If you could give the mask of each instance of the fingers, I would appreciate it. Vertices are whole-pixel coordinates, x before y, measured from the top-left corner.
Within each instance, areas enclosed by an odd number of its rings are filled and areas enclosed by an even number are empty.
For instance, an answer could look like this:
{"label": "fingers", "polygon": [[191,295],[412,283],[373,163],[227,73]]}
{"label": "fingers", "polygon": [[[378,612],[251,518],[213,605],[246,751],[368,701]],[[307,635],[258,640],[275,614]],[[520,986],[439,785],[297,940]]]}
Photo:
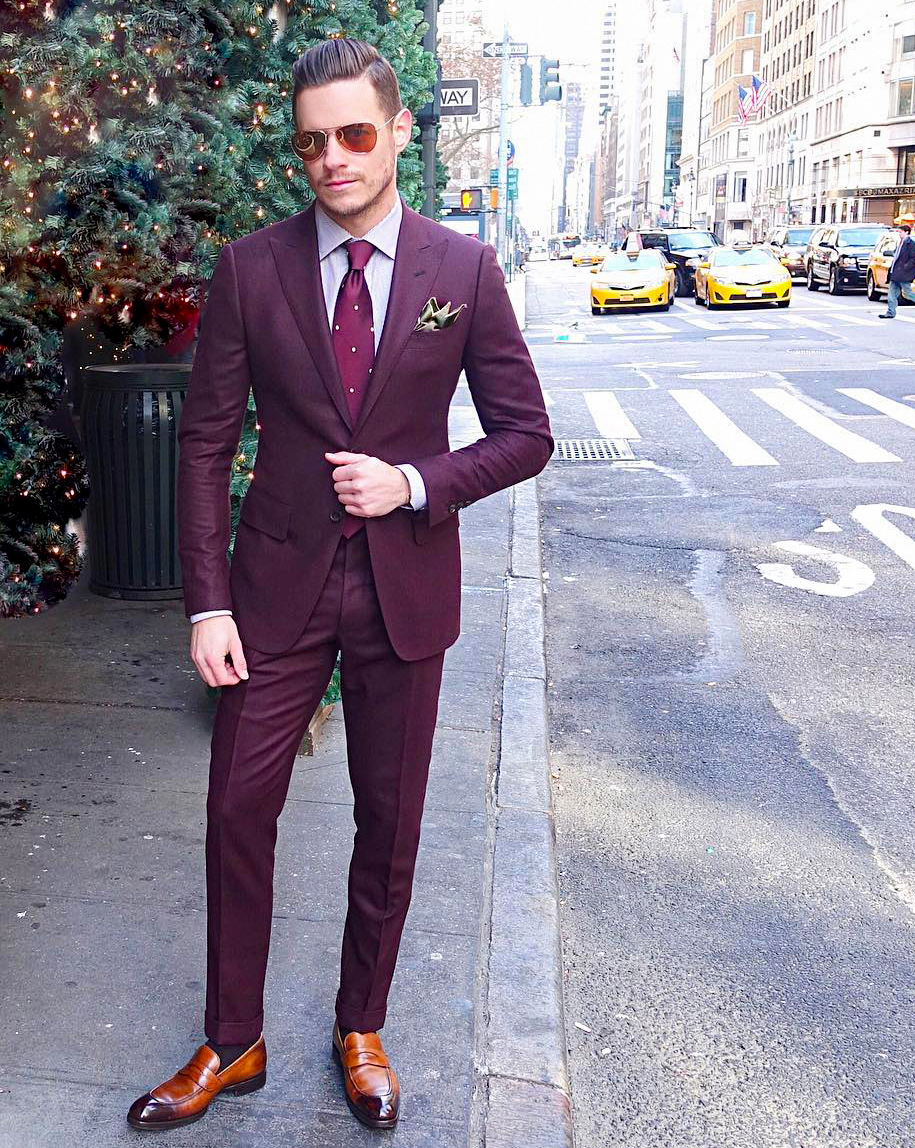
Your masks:
{"label": "fingers", "polygon": [[230,643],[229,654],[231,658],[232,667],[227,667],[233,670],[237,678],[243,680],[247,680],[248,676],[247,666],[240,639],[236,636]]}

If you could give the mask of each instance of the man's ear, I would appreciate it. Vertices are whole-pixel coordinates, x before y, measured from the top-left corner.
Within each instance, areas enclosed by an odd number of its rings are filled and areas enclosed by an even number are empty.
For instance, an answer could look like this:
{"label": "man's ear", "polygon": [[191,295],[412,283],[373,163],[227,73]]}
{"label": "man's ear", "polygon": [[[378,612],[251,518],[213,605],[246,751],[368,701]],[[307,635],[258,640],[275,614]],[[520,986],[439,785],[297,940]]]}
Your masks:
{"label": "man's ear", "polygon": [[392,126],[394,130],[395,152],[399,155],[409,143],[412,137],[413,119],[412,112],[407,108],[402,108],[393,122]]}

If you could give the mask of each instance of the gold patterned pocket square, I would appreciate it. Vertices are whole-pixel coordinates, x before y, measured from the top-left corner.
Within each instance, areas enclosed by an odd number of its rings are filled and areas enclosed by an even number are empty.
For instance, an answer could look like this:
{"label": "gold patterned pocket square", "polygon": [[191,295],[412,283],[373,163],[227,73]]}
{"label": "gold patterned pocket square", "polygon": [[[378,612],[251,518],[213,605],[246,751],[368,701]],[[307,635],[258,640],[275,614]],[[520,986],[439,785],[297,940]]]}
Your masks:
{"label": "gold patterned pocket square", "polygon": [[453,310],[450,300],[440,306],[436,298],[432,297],[425,303],[413,332],[437,331],[452,325],[466,306],[465,302]]}

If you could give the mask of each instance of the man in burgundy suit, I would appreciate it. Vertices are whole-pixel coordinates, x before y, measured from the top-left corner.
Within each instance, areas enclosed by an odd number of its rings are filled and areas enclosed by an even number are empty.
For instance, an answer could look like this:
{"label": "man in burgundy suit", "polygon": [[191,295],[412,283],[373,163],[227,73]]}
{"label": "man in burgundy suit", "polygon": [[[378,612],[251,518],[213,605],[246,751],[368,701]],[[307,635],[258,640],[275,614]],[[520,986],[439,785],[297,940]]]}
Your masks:
{"label": "man in burgundy suit", "polygon": [[[411,139],[412,119],[389,63],[365,42],[333,38],[310,49],[293,66],[294,148],[302,161],[317,204],[225,246],[214,270],[179,431],[179,540],[193,661],[207,684],[222,686],[212,735],[206,833],[207,921],[206,1041],[175,1075],[134,1102],[127,1118],[137,1128],[168,1128],[198,1119],[218,1092],[252,1092],[266,1081],[263,991],[272,916],[274,845],[297,747],[340,655],[342,699],[355,825],[332,1048],[341,1066],[345,1098],[355,1116],[372,1128],[394,1127],[400,1089],[379,1037],[410,897],[445,651],[458,638],[461,586],[458,510],[541,471],[554,447],[537,377],[516,322],[493,248],[453,232],[409,210],[396,191],[396,158]],[[261,428],[254,477],[244,500],[231,564],[226,560],[230,535],[229,476],[252,386]],[[448,449],[447,411],[463,368],[486,437],[457,451]]]}

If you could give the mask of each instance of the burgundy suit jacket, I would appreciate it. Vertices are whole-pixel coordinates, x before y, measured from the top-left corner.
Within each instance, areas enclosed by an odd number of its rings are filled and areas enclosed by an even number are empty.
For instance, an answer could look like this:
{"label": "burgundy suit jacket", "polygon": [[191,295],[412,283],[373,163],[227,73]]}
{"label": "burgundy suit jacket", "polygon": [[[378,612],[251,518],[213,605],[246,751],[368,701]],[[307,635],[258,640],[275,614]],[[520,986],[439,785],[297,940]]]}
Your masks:
{"label": "burgundy suit jacket", "polygon": [[[516,320],[493,248],[416,214],[404,204],[387,314],[370,381],[355,425],[349,415],[329,333],[317,250],[314,206],[227,244],[220,253],[210,285],[178,433],[178,534],[186,613],[232,609],[243,644],[273,654],[288,650],[304,629],[333,560],[345,512],[337,496],[325,451],[353,451],[415,465],[424,479],[428,502],[421,512],[402,508],[364,520],[375,583],[385,625],[395,652],[406,661],[428,657],[455,643],[460,631],[461,574],[458,521],[460,508],[540,472],[552,454],[553,441],[537,376]],[[230,530],[229,476],[244,417],[249,389],[253,389],[260,429],[254,476],[243,502],[232,560],[227,559]],[[456,451],[448,449],[448,408],[463,368],[486,437]],[[430,296],[466,307],[452,326],[433,332],[413,332],[423,305]]]}

